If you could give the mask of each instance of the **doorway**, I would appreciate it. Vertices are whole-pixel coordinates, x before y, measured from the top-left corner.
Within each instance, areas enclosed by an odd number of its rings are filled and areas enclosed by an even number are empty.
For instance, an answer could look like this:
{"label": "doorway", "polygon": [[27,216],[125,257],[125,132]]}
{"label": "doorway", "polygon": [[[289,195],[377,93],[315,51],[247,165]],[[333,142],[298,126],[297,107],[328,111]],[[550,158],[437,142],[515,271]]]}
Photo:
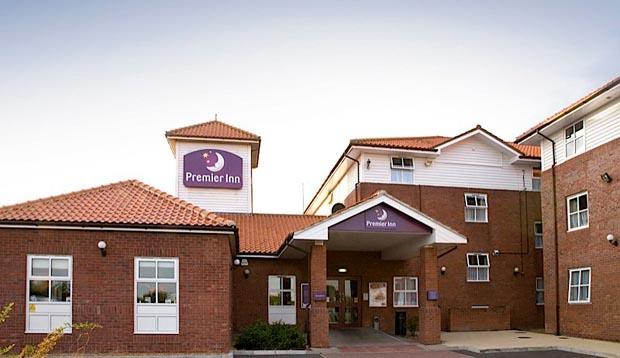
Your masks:
{"label": "doorway", "polygon": [[334,278],[328,278],[326,282],[327,304],[330,327],[336,327],[340,328],[351,327],[360,327],[361,323],[361,316],[360,281],[358,278],[346,277],[338,277]]}

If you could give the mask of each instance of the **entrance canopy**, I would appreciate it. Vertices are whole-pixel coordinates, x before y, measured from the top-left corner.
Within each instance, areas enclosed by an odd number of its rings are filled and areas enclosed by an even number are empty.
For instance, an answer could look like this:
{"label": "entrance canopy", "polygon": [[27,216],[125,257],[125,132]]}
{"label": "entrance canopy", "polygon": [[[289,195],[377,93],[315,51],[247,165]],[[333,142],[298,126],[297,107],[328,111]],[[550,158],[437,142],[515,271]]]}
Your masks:
{"label": "entrance canopy", "polygon": [[379,191],[371,197],[352,206],[336,213],[303,229],[294,232],[288,240],[280,256],[284,258],[300,258],[305,256],[315,241],[323,241],[329,251],[369,251],[380,252],[383,260],[402,260],[409,259],[418,255],[420,247],[433,244],[437,246],[464,244],[468,243],[466,237],[397,199],[383,191]]}

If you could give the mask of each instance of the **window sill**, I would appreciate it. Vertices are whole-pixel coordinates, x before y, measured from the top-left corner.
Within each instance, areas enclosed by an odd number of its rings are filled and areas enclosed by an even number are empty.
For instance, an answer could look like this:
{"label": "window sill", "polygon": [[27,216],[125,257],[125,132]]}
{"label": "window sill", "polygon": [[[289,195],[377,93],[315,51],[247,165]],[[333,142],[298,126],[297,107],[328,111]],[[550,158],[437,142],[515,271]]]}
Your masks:
{"label": "window sill", "polygon": [[488,283],[491,281],[489,280],[478,280],[476,281],[468,280],[465,282],[472,283]]}
{"label": "window sill", "polygon": [[585,301],[581,302],[577,301],[572,301],[574,302],[569,301],[568,304],[571,305],[589,305],[593,304],[589,301]]}
{"label": "window sill", "polygon": [[178,335],[179,333],[178,331],[174,332],[135,332],[134,330],[134,335]]}
{"label": "window sill", "polygon": [[540,307],[544,306],[544,303],[536,303],[536,306],[542,306]]}
{"label": "window sill", "polygon": [[588,225],[574,228],[568,229],[567,232],[572,232],[579,231],[584,229],[588,229],[589,227],[589,223]]}
{"label": "window sill", "polygon": [[394,305],[393,308],[419,308],[419,305]]}
{"label": "window sill", "polygon": [[487,224],[488,223],[488,219],[487,221],[469,221],[465,220],[465,223],[483,224]]}

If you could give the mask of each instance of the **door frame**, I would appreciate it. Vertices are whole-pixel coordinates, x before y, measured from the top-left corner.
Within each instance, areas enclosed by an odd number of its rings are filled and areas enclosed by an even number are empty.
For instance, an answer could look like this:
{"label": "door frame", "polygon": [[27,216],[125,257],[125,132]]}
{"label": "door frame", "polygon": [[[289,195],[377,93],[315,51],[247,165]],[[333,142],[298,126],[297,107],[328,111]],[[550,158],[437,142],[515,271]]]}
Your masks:
{"label": "door frame", "polygon": [[358,301],[355,305],[358,309],[358,319],[356,324],[345,324],[344,320],[345,308],[347,304],[343,302],[342,298],[340,298],[338,304],[335,305],[334,303],[330,302],[327,303],[328,308],[336,306],[339,308],[338,317],[338,324],[331,324],[328,326],[335,328],[357,328],[362,326],[363,295],[362,290],[362,280],[360,276],[341,275],[343,276],[331,276],[327,277],[327,281],[328,280],[338,281],[338,290],[340,297],[344,297],[344,284],[345,280],[352,280],[356,281],[358,286],[357,295]]}

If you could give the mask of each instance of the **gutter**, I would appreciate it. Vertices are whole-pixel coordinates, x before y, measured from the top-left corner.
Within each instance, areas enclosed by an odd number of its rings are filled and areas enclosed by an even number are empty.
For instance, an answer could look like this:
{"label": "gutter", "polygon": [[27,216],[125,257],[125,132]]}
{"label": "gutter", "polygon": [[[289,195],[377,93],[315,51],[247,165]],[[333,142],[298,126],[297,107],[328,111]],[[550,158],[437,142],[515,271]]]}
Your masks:
{"label": "gutter", "polygon": [[556,143],[552,139],[541,133],[539,128],[536,133],[551,143],[552,147],[552,164],[551,168],[552,178],[552,193],[553,203],[554,225],[554,241],[555,263],[555,279],[556,301],[555,305],[556,315],[556,335],[560,335],[560,311],[559,304],[560,300],[559,291],[559,256],[558,237],[557,202],[557,196],[556,189],[557,185],[556,178],[556,149],[555,147]]}
{"label": "gutter", "polygon": [[216,230],[172,229],[163,229],[155,228],[151,229],[147,228],[117,227],[91,226],[73,226],[51,225],[25,224],[0,224],[0,228],[13,229],[18,229],[65,230],[94,231],[105,231],[128,232],[142,232],[165,233],[175,233],[198,234],[236,234],[236,230]]}
{"label": "gutter", "polygon": [[356,202],[359,202],[360,198],[359,192],[360,178],[360,164],[359,160],[352,157],[347,154],[346,153],[345,157],[353,161],[357,164],[357,181],[355,185],[356,197]]}

